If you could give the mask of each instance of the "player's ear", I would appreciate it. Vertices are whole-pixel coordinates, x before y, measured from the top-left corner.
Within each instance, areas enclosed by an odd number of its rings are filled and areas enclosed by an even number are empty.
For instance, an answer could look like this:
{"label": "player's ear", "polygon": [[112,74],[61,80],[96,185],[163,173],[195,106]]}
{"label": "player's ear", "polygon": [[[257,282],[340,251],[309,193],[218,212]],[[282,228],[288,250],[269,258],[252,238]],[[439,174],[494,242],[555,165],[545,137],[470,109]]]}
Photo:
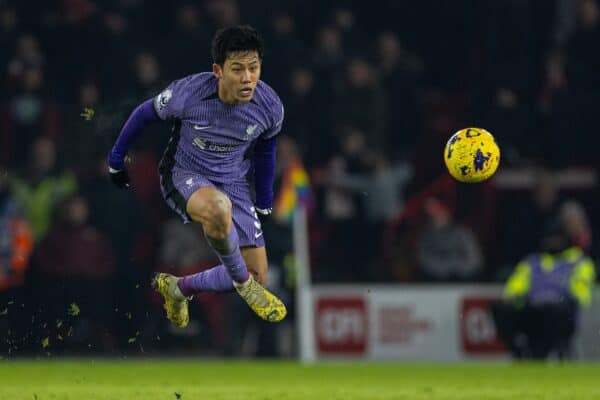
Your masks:
{"label": "player's ear", "polygon": [[213,73],[217,78],[221,78],[222,76],[223,70],[221,65],[214,63],[213,62],[212,69]]}

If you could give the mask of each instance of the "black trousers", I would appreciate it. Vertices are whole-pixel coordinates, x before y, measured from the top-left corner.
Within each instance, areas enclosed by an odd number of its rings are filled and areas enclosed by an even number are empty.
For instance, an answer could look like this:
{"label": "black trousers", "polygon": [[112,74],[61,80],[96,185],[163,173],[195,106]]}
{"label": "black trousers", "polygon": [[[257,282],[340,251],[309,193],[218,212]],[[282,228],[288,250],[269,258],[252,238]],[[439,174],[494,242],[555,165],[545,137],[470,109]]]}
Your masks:
{"label": "black trousers", "polygon": [[570,354],[571,342],[576,329],[577,305],[572,300],[558,303],[538,305],[529,304],[522,307],[517,307],[511,303],[499,302],[492,305],[492,312],[497,332],[500,338],[509,349],[515,358],[522,359],[545,359],[555,351],[560,359],[568,358]]}

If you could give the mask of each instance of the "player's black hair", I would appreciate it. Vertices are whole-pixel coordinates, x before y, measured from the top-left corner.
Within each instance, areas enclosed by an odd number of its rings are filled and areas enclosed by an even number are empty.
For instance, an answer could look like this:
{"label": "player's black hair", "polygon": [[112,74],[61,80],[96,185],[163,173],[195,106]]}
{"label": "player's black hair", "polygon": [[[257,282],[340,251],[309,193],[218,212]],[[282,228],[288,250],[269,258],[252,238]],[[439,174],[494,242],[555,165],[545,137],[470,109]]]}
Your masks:
{"label": "player's black hair", "polygon": [[261,61],[263,57],[263,40],[255,29],[248,25],[239,25],[221,29],[217,31],[213,39],[211,52],[215,64],[223,65],[228,55],[234,52],[245,52],[256,51]]}

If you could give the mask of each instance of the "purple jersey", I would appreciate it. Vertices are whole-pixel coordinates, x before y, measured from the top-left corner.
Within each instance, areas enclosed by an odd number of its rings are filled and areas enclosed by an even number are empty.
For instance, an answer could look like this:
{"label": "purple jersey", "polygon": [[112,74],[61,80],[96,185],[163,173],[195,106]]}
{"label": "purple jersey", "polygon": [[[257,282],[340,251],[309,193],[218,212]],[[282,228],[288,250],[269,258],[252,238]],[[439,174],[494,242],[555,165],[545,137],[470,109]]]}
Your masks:
{"label": "purple jersey", "polygon": [[218,98],[217,89],[218,80],[210,71],[186,77],[173,82],[154,99],[154,107],[159,117],[164,120],[176,120],[174,134],[164,155],[163,160],[175,168],[195,172],[215,183],[234,183],[245,179],[252,162],[244,157],[252,142],[258,139],[267,139],[276,135],[281,129],[283,118],[283,106],[276,92],[264,82],[259,81],[250,102],[233,105],[224,103]]}

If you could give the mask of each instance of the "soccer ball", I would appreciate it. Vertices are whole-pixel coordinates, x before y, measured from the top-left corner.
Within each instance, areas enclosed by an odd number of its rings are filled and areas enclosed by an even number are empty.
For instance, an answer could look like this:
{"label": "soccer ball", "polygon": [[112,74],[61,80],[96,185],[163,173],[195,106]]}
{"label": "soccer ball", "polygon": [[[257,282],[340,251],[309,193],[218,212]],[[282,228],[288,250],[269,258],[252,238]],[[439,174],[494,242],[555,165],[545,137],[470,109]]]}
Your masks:
{"label": "soccer ball", "polygon": [[449,172],[453,177],[459,181],[467,183],[475,183],[483,181],[491,177],[498,168],[500,160],[500,150],[491,133],[481,128],[470,127],[461,130],[455,133],[447,142],[444,153],[444,161]]}

